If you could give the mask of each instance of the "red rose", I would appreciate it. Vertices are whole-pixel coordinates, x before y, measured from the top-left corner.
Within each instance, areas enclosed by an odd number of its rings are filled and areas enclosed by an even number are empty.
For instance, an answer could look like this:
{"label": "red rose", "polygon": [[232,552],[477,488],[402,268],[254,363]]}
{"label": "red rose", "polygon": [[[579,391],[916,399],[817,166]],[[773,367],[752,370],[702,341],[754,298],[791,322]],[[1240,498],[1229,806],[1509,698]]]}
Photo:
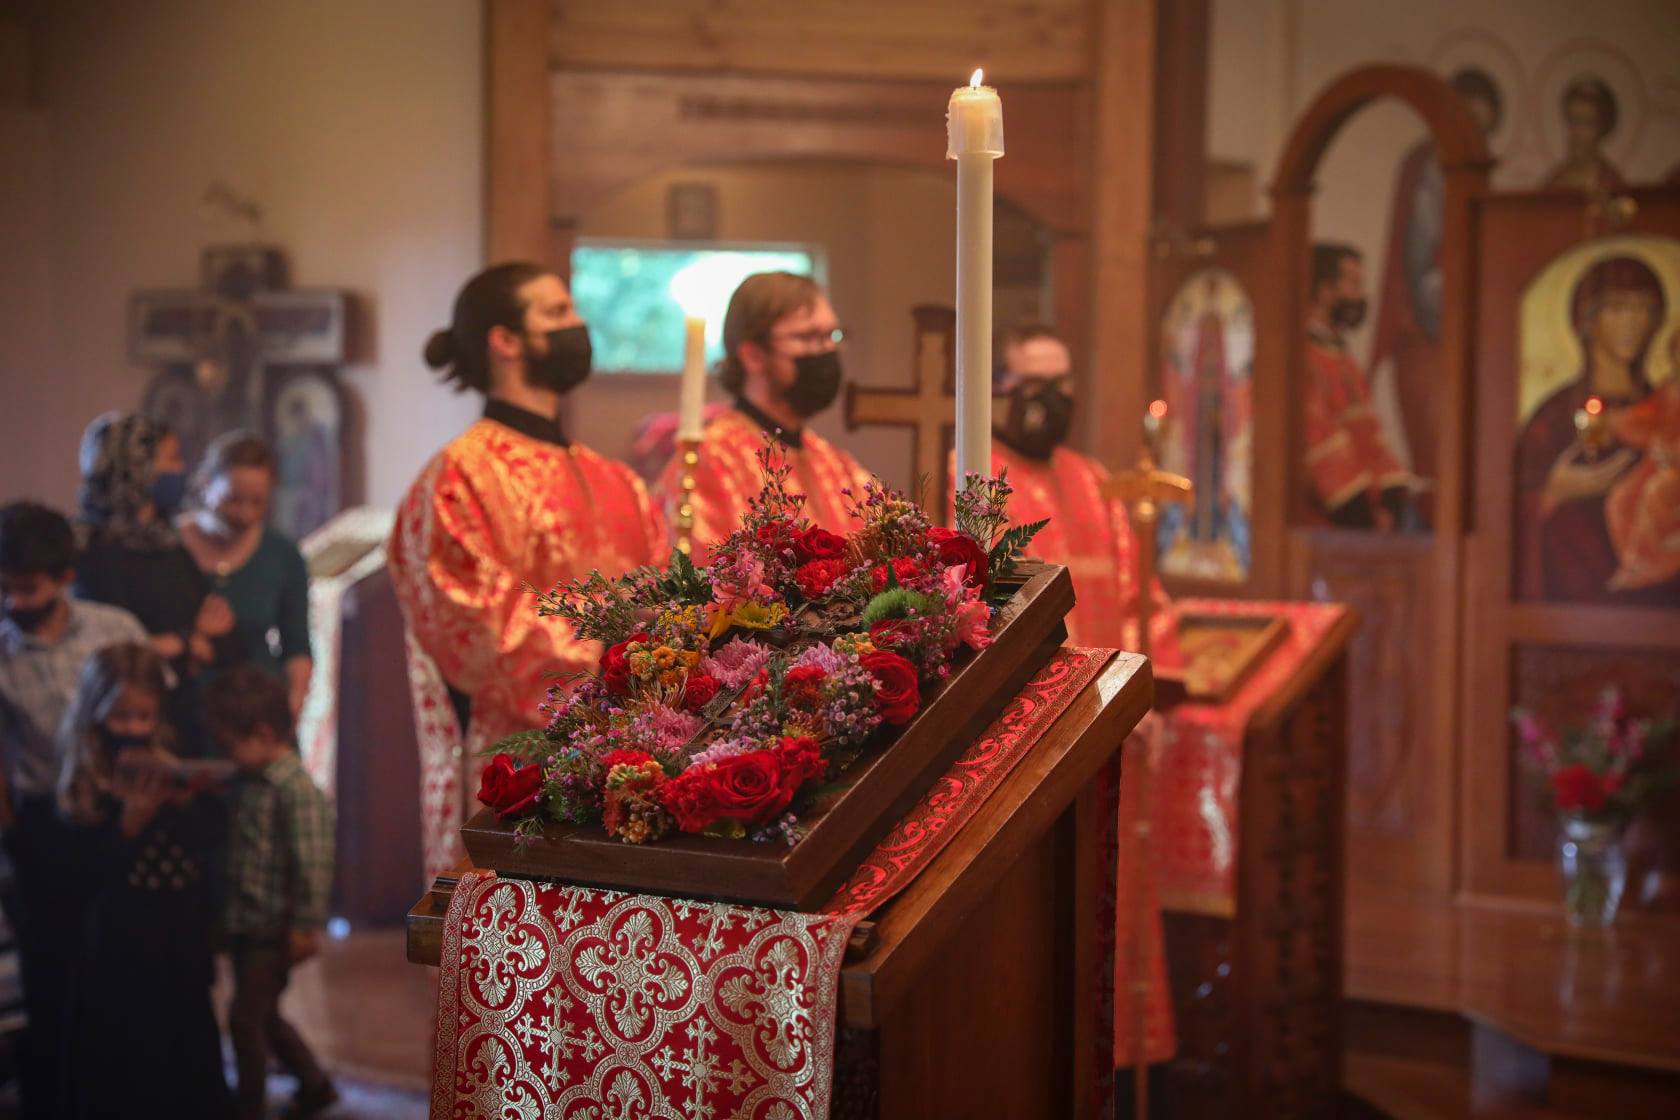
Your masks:
{"label": "red rose", "polygon": [[859,662],[876,680],[876,701],[884,722],[894,726],[906,724],[914,717],[920,706],[918,674],[913,664],[901,655],[888,651],[877,650],[862,657]]}
{"label": "red rose", "polygon": [[929,532],[929,540],[935,546],[941,564],[948,568],[966,564],[964,583],[975,588],[984,586],[988,570],[988,555],[977,541],[966,533],[942,527],[933,527]]}
{"label": "red rose", "polygon": [[534,806],[542,797],[543,775],[542,766],[533,763],[519,768],[509,754],[497,754],[483,769],[477,798],[503,819],[521,813]]}
{"label": "red rose", "polygon": [[691,769],[662,785],[655,794],[683,831],[698,832],[721,820],[735,820],[745,825],[763,825],[780,815],[791,801],[798,782],[790,781],[790,771],[777,750],[756,750]]}
{"label": "red rose", "polygon": [[777,520],[760,526],[756,531],[755,536],[760,545],[774,552],[780,552],[795,545],[796,536],[791,523],[784,520]]}
{"label": "red rose", "polygon": [[[913,557],[899,557],[892,561],[893,571],[898,583],[903,586],[921,573],[921,568]],[[877,594],[885,590],[887,585],[887,573],[885,564],[879,564],[873,570],[873,589]]]}
{"label": "red rose", "polygon": [[716,678],[704,673],[690,673],[685,682],[682,702],[685,709],[697,712],[715,697],[720,686]]}
{"label": "red rose", "polygon": [[878,649],[890,649],[901,642],[915,639],[915,623],[908,619],[896,618],[882,620],[871,625],[870,630],[870,641]]}
{"label": "red rose", "polygon": [[1596,812],[1604,807],[1607,792],[1601,778],[1585,765],[1577,763],[1563,768],[1551,775],[1558,810],[1566,812],[1573,811]]}
{"label": "red rose", "polygon": [[603,682],[610,693],[622,696],[628,692],[629,678],[629,668],[625,651],[629,644],[648,641],[650,636],[645,632],[638,632],[625,640],[608,648],[602,657],[600,665]]}
{"label": "red rose", "polygon": [[616,749],[601,755],[600,762],[603,772],[610,771],[614,766],[621,765],[639,766],[647,761],[653,761],[653,756],[645,751],[630,749]]}
{"label": "red rose", "polygon": [[801,565],[794,573],[795,580],[805,598],[816,599],[828,593],[836,583],[850,571],[850,565],[842,559],[816,559]]}
{"label": "red rose", "polygon": [[812,527],[794,535],[793,546],[800,561],[805,562],[837,559],[843,556],[846,546],[846,537],[818,527]]}

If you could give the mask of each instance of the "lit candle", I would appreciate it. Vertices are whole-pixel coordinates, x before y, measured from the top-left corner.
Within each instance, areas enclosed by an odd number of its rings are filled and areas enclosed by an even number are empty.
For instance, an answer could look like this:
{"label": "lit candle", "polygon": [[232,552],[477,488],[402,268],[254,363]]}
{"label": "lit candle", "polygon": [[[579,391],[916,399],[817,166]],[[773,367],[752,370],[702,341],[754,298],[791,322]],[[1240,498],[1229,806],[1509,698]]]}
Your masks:
{"label": "lit candle", "polygon": [[699,441],[702,434],[702,412],[705,393],[705,368],[704,364],[705,322],[703,318],[688,316],[686,321],[685,356],[681,382],[676,439]]}
{"label": "lit candle", "polygon": [[947,158],[957,160],[957,248],[956,453],[959,484],[970,472],[991,475],[993,210],[993,161],[1004,153],[1001,101],[994,89],[981,85],[982,72],[976,69],[968,86],[956,89],[949,100],[947,118],[948,145]]}

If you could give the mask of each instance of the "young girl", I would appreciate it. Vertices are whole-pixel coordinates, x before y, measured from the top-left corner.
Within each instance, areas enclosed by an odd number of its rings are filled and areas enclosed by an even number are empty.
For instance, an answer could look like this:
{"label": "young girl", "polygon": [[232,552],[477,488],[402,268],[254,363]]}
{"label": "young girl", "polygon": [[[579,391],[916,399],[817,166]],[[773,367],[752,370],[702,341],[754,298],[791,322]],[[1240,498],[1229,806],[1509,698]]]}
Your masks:
{"label": "young girl", "polygon": [[102,648],[85,664],[61,733],[64,764],[59,790],[60,809],[67,822],[69,871],[87,889],[67,1023],[65,1117],[160,1116],[191,1118],[227,1117],[231,1104],[221,1066],[219,1037],[210,999],[212,910],[205,861],[223,831],[215,799],[201,794],[199,781],[187,782],[180,762],[164,748],[170,732],[160,716],[168,689],[163,661],[149,646],[127,643]]}

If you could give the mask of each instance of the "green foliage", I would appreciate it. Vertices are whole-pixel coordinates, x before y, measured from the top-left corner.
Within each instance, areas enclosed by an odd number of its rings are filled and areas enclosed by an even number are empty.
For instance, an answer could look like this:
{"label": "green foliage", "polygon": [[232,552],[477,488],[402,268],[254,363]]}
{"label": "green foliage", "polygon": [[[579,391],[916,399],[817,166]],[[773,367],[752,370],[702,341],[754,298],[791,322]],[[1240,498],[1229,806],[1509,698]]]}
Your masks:
{"label": "green foliage", "polygon": [[1017,562],[1035,536],[1048,524],[1048,518],[1034,522],[1010,527],[999,536],[989,551],[990,578],[993,583],[1014,573]]}
{"label": "green foliage", "polygon": [[923,617],[935,617],[943,611],[944,602],[935,596],[892,585],[891,570],[889,565],[889,587],[872,598],[862,613],[862,622],[866,628],[887,619],[908,617],[913,613]]}
{"label": "green foliage", "polygon": [[518,732],[501,739],[480,753],[487,758],[499,754],[507,754],[522,764],[540,761],[552,753],[554,747],[545,730],[538,729]]}
{"label": "green foliage", "polygon": [[667,569],[656,578],[653,584],[659,595],[668,600],[690,605],[703,605],[711,601],[712,589],[709,582],[694,565],[689,555],[677,549],[673,549]]}

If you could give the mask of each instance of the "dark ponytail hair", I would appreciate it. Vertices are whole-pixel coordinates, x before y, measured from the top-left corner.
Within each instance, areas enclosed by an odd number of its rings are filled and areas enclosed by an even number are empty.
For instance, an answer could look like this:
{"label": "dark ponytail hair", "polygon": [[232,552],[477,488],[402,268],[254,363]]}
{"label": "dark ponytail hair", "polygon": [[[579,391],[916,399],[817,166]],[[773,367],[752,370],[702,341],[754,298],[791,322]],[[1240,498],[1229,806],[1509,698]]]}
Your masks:
{"label": "dark ponytail hair", "polygon": [[489,266],[469,279],[455,298],[450,327],[433,332],[426,342],[422,354],[428,367],[445,371],[443,379],[457,391],[472,390],[487,394],[490,384],[487,344],[489,330],[498,325],[517,332],[523,328],[526,301],[520,296],[520,288],[552,271],[530,262],[516,261]]}

